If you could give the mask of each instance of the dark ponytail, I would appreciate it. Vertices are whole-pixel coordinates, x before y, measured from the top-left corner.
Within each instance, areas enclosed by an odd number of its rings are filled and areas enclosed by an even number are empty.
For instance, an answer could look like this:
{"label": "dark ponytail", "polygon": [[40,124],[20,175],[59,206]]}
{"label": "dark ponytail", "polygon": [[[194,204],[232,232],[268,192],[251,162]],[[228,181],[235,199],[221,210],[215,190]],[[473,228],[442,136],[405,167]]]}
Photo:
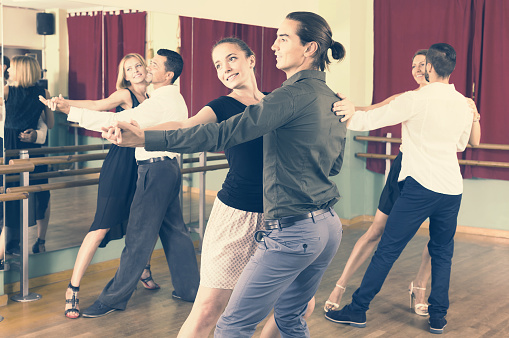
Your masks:
{"label": "dark ponytail", "polygon": [[331,49],[332,53],[332,58],[336,60],[341,60],[345,57],[346,51],[344,47],[341,43],[334,41],[332,41]]}
{"label": "dark ponytail", "polygon": [[317,51],[314,56],[314,66],[322,71],[326,69],[331,62],[330,61],[328,55],[328,49],[332,49],[332,58],[336,60],[341,61],[345,56],[346,52],[344,46],[340,43],[332,40],[332,32],[329,25],[323,17],[311,12],[293,12],[287,15],[286,19],[295,21],[299,23],[299,27],[296,33],[299,37],[303,45],[312,41],[316,42],[317,46]]}

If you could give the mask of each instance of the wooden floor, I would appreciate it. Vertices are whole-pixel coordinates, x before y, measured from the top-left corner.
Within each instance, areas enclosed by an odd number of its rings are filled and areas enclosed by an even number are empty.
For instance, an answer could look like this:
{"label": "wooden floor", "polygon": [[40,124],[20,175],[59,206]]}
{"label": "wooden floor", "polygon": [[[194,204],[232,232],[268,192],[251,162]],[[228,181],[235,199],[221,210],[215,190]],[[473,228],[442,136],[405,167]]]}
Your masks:
{"label": "wooden floor", "polygon": [[[8,305],[0,308],[0,315],[6,318],[0,324],[0,337],[175,337],[191,308],[191,304],[171,299],[172,286],[162,250],[153,253],[152,268],[155,280],[162,286],[159,291],[148,291],[139,285],[126,310],[115,312],[105,317],[93,319],[82,318],[71,320],[64,317],[64,294],[71,271],[52,276],[52,284],[30,289],[44,296],[41,300],[30,303],[18,303],[10,301]],[[446,336],[453,337],[509,337],[509,240],[457,234],[450,293],[450,306]],[[324,318],[322,307],[356,241],[364,232],[368,224],[362,223],[345,228],[343,240],[336,256],[324,277],[316,296],[317,306],[308,323],[312,337],[429,337],[427,318],[415,315],[408,307],[408,295],[407,288],[419,265],[421,252],[426,242],[427,235],[423,229],[409,244],[391,271],[382,290],[372,303],[368,316],[367,327],[362,329],[332,323]],[[90,267],[82,282],[79,302],[83,308],[90,306],[97,297],[108,280],[114,275],[118,261],[113,261],[96,264]],[[365,270],[366,263],[352,279],[342,303],[349,302],[351,295],[359,284]],[[260,327],[255,335],[259,336]]]}

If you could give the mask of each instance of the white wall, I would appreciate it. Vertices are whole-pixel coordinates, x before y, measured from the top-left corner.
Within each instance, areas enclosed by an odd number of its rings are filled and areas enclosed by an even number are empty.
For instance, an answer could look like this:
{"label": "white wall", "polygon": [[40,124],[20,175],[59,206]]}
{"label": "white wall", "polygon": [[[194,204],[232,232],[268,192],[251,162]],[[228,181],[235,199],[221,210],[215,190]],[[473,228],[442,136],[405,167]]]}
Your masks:
{"label": "white wall", "polygon": [[42,49],[43,43],[42,36],[37,35],[36,26],[36,13],[41,11],[26,9],[7,7],[3,7],[3,14],[2,23],[0,26],[0,34],[3,33],[4,46],[21,47],[25,47],[31,49]]}

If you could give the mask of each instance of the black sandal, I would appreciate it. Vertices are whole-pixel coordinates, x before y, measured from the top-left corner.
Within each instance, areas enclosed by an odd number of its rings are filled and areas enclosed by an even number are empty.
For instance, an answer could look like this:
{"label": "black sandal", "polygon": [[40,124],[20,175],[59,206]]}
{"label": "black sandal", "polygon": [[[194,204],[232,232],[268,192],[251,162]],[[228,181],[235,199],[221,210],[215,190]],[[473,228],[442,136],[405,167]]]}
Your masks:
{"label": "black sandal", "polygon": [[[80,311],[77,307],[78,304],[79,306],[79,300],[77,296],[77,292],[79,292],[79,285],[78,287],[74,287],[70,282],[68,286],[71,290],[72,290],[73,294],[71,299],[66,299],[66,304],[71,304],[71,308],[66,310],[65,309],[64,315],[68,318],[72,319],[76,319],[80,317]],[[70,313],[72,312],[79,314],[75,317],[71,317],[67,315]]]}
{"label": "black sandal", "polygon": [[[141,281],[145,289],[151,290],[155,290],[160,289],[160,286],[153,280],[152,275],[150,269],[150,264],[147,264],[144,269],[149,271],[149,276],[146,278],[141,278],[140,276],[140,281]],[[152,287],[147,283],[151,281],[154,282],[155,287]]]}
{"label": "black sandal", "polygon": [[37,240],[33,246],[32,249],[33,253],[35,254],[47,251],[45,249],[45,240],[43,240],[39,238],[37,238]]}

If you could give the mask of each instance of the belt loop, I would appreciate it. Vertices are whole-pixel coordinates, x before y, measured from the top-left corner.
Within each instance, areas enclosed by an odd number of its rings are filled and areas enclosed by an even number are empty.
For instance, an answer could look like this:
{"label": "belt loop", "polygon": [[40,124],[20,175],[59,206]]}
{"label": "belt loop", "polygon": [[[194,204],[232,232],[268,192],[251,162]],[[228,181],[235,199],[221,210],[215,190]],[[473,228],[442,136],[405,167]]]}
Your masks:
{"label": "belt loop", "polygon": [[331,211],[333,211],[332,207],[329,207],[329,212],[330,212],[332,216],[334,216],[333,212]]}
{"label": "belt loop", "polygon": [[281,222],[280,220],[277,220],[277,223],[279,231],[282,231]]}
{"label": "belt loop", "polygon": [[314,213],[312,212],[310,212],[313,223],[316,223],[314,216]]}

